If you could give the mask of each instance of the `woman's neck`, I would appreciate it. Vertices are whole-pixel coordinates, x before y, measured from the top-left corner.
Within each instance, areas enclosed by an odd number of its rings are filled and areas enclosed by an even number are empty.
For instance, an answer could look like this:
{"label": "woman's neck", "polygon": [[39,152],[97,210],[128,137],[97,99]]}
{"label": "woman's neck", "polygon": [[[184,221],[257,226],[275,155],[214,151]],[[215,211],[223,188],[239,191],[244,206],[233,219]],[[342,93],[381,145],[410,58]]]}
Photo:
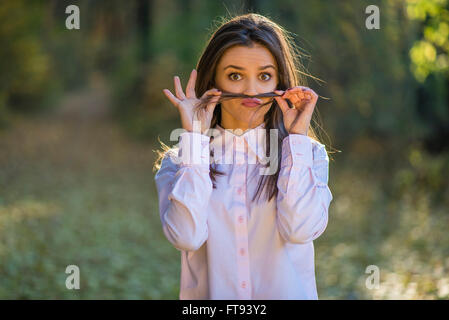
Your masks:
{"label": "woman's neck", "polygon": [[249,123],[245,122],[238,121],[234,121],[226,120],[228,119],[222,117],[221,121],[219,124],[222,128],[232,130],[240,129],[244,132],[246,132],[248,130],[255,128],[259,126],[264,122],[263,120],[250,127]]}

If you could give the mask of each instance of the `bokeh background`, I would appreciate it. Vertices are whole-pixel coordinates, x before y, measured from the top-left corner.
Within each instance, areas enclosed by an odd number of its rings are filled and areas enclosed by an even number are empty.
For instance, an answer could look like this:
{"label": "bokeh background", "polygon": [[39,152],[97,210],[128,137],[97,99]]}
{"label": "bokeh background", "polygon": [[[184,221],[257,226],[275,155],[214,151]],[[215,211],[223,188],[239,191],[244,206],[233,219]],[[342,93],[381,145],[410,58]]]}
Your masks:
{"label": "bokeh background", "polygon": [[[222,18],[249,12],[266,15],[292,33],[295,43],[304,53],[302,62],[310,73],[325,82],[309,79],[307,86],[328,99],[318,100],[316,111],[321,128],[320,136],[330,155],[330,187],[334,197],[327,229],[315,242],[318,292],[320,299],[449,299],[449,0],[318,1],[304,0],[202,1],[198,0],[64,1],[11,0],[0,3],[0,299],[179,299],[180,253],[164,238],[159,218],[153,166],[160,140],[170,145],[169,132],[181,126],[178,113],[161,91],[165,88],[173,89],[173,75],[179,75],[184,87],[209,37]],[[65,286],[67,265],[78,265],[81,273],[81,290],[68,290]],[[80,7],[80,30],[67,30],[65,8],[72,3]],[[367,30],[365,9],[370,3],[380,7],[380,30]],[[366,269],[371,264],[380,268],[380,288],[368,290]]]}

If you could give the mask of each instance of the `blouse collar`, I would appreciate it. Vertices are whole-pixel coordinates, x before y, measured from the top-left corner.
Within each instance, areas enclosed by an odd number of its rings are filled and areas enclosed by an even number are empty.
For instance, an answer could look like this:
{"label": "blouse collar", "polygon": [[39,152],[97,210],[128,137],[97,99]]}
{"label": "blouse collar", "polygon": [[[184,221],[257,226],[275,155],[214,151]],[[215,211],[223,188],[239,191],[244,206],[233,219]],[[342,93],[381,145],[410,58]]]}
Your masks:
{"label": "blouse collar", "polygon": [[[220,163],[230,163],[228,161],[224,162],[225,156],[225,152],[230,152],[232,149],[234,154],[246,154],[248,157],[248,163],[253,163],[249,161],[259,161],[266,158],[266,133],[265,124],[263,123],[254,128],[248,129],[242,134],[240,135],[235,134],[241,132],[242,130],[225,129],[218,124],[214,127],[218,130],[213,131],[213,136],[214,138],[210,146],[216,150],[221,146],[221,155],[215,151],[214,154],[214,161]],[[220,162],[216,155],[222,158]],[[227,156],[225,160],[228,160]]]}
{"label": "blouse collar", "polygon": [[[248,129],[241,135],[240,136],[242,136],[250,132],[251,131],[262,128],[265,128],[265,124],[263,121],[261,124],[254,128]],[[216,126],[216,128],[220,130],[221,132],[228,131],[234,135],[238,136],[240,135],[235,134],[232,129],[226,129],[222,127],[217,123]]]}

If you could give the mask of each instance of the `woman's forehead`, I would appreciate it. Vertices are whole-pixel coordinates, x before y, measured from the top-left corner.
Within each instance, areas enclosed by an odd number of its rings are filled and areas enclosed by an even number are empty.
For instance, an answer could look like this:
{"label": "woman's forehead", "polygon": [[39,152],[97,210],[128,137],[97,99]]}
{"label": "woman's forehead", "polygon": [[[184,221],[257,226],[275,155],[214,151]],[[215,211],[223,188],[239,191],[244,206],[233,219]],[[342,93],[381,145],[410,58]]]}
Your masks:
{"label": "woman's forehead", "polygon": [[218,66],[222,71],[229,65],[231,65],[247,69],[257,68],[271,64],[276,68],[276,62],[272,54],[266,47],[256,43],[253,47],[249,47],[238,45],[239,46],[234,46],[226,50],[223,55],[218,64]]}

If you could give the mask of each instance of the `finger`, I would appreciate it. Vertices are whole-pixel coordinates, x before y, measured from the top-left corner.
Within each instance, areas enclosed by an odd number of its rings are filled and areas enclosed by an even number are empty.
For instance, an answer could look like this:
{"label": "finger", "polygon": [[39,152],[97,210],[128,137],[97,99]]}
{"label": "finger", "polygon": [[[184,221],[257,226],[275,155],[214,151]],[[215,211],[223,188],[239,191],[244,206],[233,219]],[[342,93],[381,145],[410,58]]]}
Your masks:
{"label": "finger", "polygon": [[171,90],[165,89],[163,91],[164,93],[171,102],[176,108],[178,108],[180,101],[180,100],[175,97],[170,91]]}
{"label": "finger", "polygon": [[197,76],[197,73],[195,69],[193,69],[190,75],[190,76],[186,89],[186,94],[188,98],[196,98],[195,87],[196,80]]}
{"label": "finger", "polygon": [[295,107],[299,105],[300,103],[301,105],[302,98],[295,94],[292,94],[289,99],[291,102]]}
{"label": "finger", "polygon": [[310,99],[310,93],[306,92],[301,92],[298,96],[301,101]]}
{"label": "finger", "polygon": [[213,88],[208,90],[203,94],[204,95],[200,98],[203,99],[207,97],[205,96],[212,95],[221,95],[221,91],[215,88]]}
{"label": "finger", "polygon": [[177,98],[181,100],[187,99],[182,89],[181,82],[180,83],[180,78],[177,76],[175,76],[174,79],[175,89]]}
{"label": "finger", "polygon": [[307,94],[309,93],[311,89],[303,86],[298,86],[293,88],[294,93],[298,96],[299,99],[305,99],[307,98]]}
{"label": "finger", "polygon": [[299,87],[295,92],[299,99],[305,99],[306,97],[306,92],[307,92],[306,88],[303,87]]}
{"label": "finger", "polygon": [[281,96],[279,97],[285,98],[286,92],[288,91],[280,90],[274,90],[275,93],[279,95]]}
{"label": "finger", "polygon": [[220,97],[221,91],[219,94],[215,93],[216,94],[211,100],[208,104],[206,108],[209,113],[213,113],[214,110]]}
{"label": "finger", "polygon": [[[275,99],[277,102],[283,113],[287,112],[289,109],[288,103],[281,97],[275,97]],[[276,93],[281,94],[279,93],[275,91]]]}
{"label": "finger", "polygon": [[305,92],[306,97],[308,97],[311,99],[309,100],[316,99],[318,98],[318,94],[314,93],[316,92],[310,88],[306,87],[302,87],[304,94]]}
{"label": "finger", "polygon": [[312,102],[316,102],[318,97],[319,96],[316,96],[312,94],[308,93],[305,99],[305,100],[307,103]]}
{"label": "finger", "polygon": [[297,94],[303,91],[302,88],[303,87],[298,86],[294,86],[296,87],[293,87],[287,90],[287,93],[292,94]]}
{"label": "finger", "polygon": [[284,99],[288,99],[294,106],[296,108],[301,104],[303,97],[303,95],[300,88],[295,87],[288,91],[283,97]]}
{"label": "finger", "polygon": [[277,94],[281,94],[281,95],[285,93],[285,91],[283,90],[275,90],[273,91]]}
{"label": "finger", "polygon": [[317,100],[319,96],[318,95],[314,90],[310,89],[311,98],[314,100],[316,99]]}
{"label": "finger", "polygon": [[282,96],[284,99],[288,99],[293,103],[297,103],[298,99],[300,99],[303,97],[302,90],[296,87],[290,89]]}
{"label": "finger", "polygon": [[[300,100],[298,103],[302,103],[305,102],[305,103],[309,102],[313,100],[315,94],[313,90],[307,87],[303,87],[301,86],[299,90],[300,90],[297,94]],[[318,97],[317,94],[316,96]]]}

